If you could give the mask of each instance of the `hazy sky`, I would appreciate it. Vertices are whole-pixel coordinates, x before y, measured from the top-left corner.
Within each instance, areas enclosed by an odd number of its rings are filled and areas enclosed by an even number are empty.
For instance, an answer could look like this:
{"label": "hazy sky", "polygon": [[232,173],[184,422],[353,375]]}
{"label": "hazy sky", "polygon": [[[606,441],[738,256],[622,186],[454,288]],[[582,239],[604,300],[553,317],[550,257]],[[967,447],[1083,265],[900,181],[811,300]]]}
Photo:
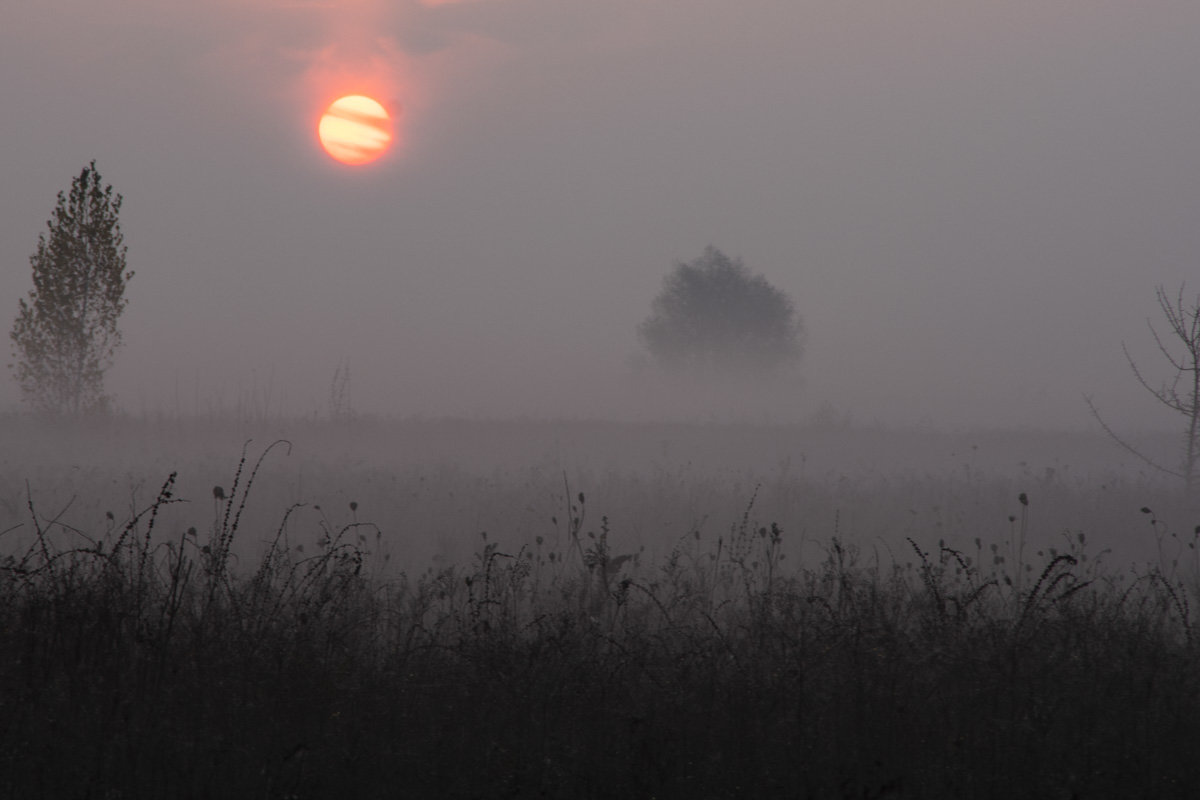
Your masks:
{"label": "hazy sky", "polygon": [[[348,358],[356,408],[386,413],[597,416],[634,413],[646,387],[630,384],[626,363],[638,347],[634,331],[674,261],[696,258],[711,243],[791,294],[810,331],[800,385],[775,388],[761,407],[806,414],[826,402],[864,422],[1085,426],[1084,390],[1127,424],[1161,424],[1124,366],[1120,342],[1157,369],[1145,319],[1155,314],[1155,285],[1200,287],[1200,4],[1190,0],[486,0],[453,3],[410,0],[214,0],[197,4],[144,0],[0,0],[0,320],[6,333],[31,282],[28,261],[59,193],[90,159],[126,199],[122,217],[134,277],[123,325],[127,343],[108,381],[122,408],[173,413],[251,401],[305,414],[325,409],[335,368]],[[351,169],[330,161],[315,140],[315,122],[328,101],[352,91],[370,91],[400,113],[400,146],[372,167]],[[0,408],[16,408],[16,386],[0,384]]]}

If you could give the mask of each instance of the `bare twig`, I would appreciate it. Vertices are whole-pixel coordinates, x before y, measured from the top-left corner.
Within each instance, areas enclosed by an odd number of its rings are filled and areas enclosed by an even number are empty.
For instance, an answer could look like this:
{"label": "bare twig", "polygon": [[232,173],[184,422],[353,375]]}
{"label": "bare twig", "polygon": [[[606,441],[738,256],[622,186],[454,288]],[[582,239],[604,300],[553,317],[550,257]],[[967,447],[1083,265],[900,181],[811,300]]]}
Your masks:
{"label": "bare twig", "polygon": [[[1183,284],[1174,298],[1170,297],[1162,286],[1156,288],[1156,298],[1171,335],[1165,342],[1151,322],[1147,320],[1153,339],[1161,355],[1174,371],[1172,378],[1156,388],[1149,383],[1123,342],[1122,347],[1126,360],[1138,383],[1160,403],[1186,419],[1186,428],[1183,437],[1183,456],[1178,470],[1168,469],[1153,461],[1115,433],[1103,419],[1089,395],[1083,397],[1092,415],[1110,438],[1123,448],[1153,468],[1182,480],[1185,492],[1191,493],[1200,481],[1200,294],[1192,305],[1185,305]],[[1183,345],[1183,355],[1176,355],[1166,346],[1175,339]]]}

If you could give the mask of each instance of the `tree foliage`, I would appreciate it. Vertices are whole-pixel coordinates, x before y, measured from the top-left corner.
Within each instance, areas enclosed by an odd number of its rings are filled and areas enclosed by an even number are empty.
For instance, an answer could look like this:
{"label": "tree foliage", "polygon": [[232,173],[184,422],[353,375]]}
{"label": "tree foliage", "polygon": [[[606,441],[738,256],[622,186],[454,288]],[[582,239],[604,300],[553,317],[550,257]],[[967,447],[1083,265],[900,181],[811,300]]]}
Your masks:
{"label": "tree foliage", "polygon": [[657,363],[667,370],[724,373],[768,372],[799,359],[803,348],[803,325],[789,297],[760,275],[751,273],[739,259],[731,259],[719,250],[709,245],[702,256],[690,262],[679,262],[665,279],[662,289],[652,302],[652,314],[638,326],[639,339]]}
{"label": "tree foliage", "polygon": [[108,405],[102,381],[122,340],[117,322],[126,305],[125,289],[134,272],[126,270],[126,249],[118,218],[123,196],[114,193],[111,185],[105,187],[93,161],[73,180],[69,195],[59,192],[55,210],[30,259],[34,286],[27,299],[19,300],[19,311],[10,335],[15,363],[11,365],[26,402],[37,410],[54,415],[78,415],[102,410]]}

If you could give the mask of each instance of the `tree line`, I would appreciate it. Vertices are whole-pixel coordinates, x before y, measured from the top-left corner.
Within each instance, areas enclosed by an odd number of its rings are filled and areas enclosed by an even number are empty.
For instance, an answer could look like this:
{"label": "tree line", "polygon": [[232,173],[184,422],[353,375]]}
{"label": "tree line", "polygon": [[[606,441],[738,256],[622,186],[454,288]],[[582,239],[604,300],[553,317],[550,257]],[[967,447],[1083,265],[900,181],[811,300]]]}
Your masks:
{"label": "tree line", "polygon": [[[127,253],[119,217],[124,197],[104,183],[93,160],[72,182],[69,192],[59,192],[55,209],[30,258],[33,288],[20,302],[11,333],[14,376],[26,404],[34,411],[53,417],[90,415],[110,411],[113,402],[104,389],[104,377],[123,341],[118,322],[127,305],[126,289],[135,272],[126,268]],[[709,245],[696,260],[676,263],[651,303],[651,312],[637,327],[636,336],[657,367],[666,372],[712,377],[756,377],[796,366],[803,352],[805,327],[790,297],[740,261]],[[1152,465],[1180,478],[1190,492],[1200,481],[1200,295],[1190,302],[1181,286],[1174,298],[1159,286],[1156,296],[1169,333],[1163,336],[1151,325],[1154,342],[1171,368],[1173,378],[1155,387],[1126,350],[1127,361],[1139,383],[1160,403],[1184,418],[1183,452],[1179,469]],[[1143,457],[1107,425],[1089,396],[1084,398],[1097,421],[1119,444]]]}
{"label": "tree line", "polygon": [[[127,269],[127,251],[119,219],[124,197],[106,185],[92,160],[72,182],[69,192],[59,192],[56,206],[30,260],[33,287],[20,304],[11,333],[14,376],[29,409],[51,417],[95,415],[112,409],[112,398],[105,392],[104,377],[123,341],[118,322],[127,305],[126,289],[135,272]],[[637,337],[655,363],[665,371],[712,375],[720,373],[766,373],[796,362],[802,352],[803,326],[788,295],[711,245],[694,261],[677,263],[651,304],[652,312],[637,328]]]}

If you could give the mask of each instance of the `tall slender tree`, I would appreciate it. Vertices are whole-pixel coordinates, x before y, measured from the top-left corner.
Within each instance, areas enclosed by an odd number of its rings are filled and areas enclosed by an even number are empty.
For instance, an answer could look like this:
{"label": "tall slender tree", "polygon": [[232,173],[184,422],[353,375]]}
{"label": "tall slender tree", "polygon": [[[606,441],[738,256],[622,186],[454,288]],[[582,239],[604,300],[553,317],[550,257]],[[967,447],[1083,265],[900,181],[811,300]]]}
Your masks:
{"label": "tall slender tree", "polygon": [[76,416],[104,411],[110,402],[104,392],[104,377],[122,340],[117,323],[126,306],[125,288],[134,273],[126,269],[126,248],[118,219],[123,197],[104,184],[93,160],[73,181],[69,194],[58,193],[56,208],[30,259],[34,286],[27,299],[20,299],[18,314],[11,332],[15,376],[26,402],[36,410],[47,414]]}

